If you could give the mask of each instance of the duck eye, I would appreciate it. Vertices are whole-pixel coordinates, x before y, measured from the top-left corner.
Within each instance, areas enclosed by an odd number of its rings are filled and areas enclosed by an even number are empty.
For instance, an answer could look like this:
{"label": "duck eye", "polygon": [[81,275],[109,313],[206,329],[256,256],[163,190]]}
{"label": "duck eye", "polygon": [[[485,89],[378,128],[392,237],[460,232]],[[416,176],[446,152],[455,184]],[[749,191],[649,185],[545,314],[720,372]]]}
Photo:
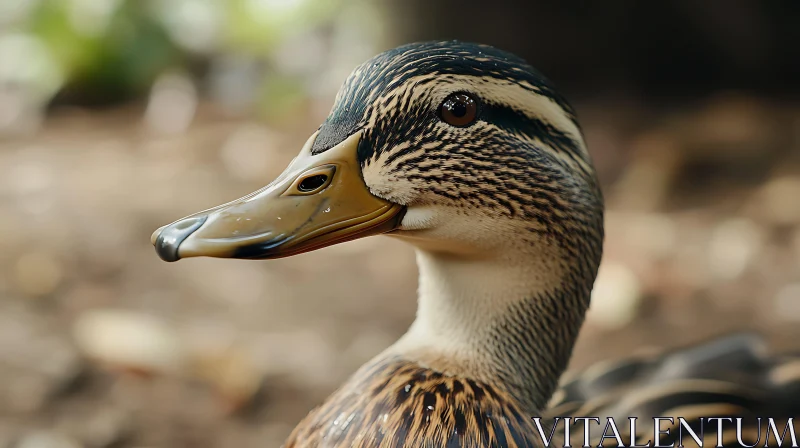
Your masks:
{"label": "duck eye", "polygon": [[442,120],[453,126],[460,127],[468,126],[476,120],[478,108],[476,100],[471,96],[465,93],[455,93],[447,97],[440,107],[439,114]]}
{"label": "duck eye", "polygon": [[318,174],[307,177],[301,181],[298,185],[298,190],[305,193],[313,191],[323,186],[327,182],[328,176],[323,174]]}

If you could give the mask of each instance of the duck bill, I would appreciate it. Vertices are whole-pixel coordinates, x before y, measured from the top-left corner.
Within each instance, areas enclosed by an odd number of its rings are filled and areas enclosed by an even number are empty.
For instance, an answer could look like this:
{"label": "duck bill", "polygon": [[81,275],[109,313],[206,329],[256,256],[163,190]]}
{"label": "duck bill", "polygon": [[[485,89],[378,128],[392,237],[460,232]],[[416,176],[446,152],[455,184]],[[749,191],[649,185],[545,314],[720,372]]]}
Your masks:
{"label": "duck bill", "polygon": [[316,135],[312,136],[286,170],[271,184],[240,199],[186,217],[156,230],[150,238],[158,254],[164,261],[176,261],[182,258],[202,256],[226,258],[267,259],[284,257],[318,249],[338,243],[395,230],[402,218],[403,207],[372,195],[363,181],[356,153],[361,134],[357,132],[327,151],[314,155],[310,151]]}

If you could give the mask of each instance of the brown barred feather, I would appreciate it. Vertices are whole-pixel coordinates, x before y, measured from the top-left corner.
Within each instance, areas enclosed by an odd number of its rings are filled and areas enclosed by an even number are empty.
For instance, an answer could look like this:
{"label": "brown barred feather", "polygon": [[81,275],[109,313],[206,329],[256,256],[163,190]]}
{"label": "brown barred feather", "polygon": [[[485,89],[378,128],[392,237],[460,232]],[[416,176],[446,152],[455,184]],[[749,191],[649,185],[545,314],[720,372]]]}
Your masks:
{"label": "brown barred feather", "polygon": [[407,447],[522,448],[540,446],[531,418],[523,412],[514,398],[502,389],[464,377],[448,376],[410,361],[395,358],[383,360],[363,367],[321,406],[310,413],[293,432],[286,444],[286,448],[304,447],[337,448]]}
{"label": "brown barred feather", "polygon": [[[796,399],[800,390],[800,356],[768,357],[753,351],[752,337],[738,335],[665,355],[629,359],[591,369],[563,385],[554,396],[551,406],[540,416],[549,423],[554,417],[583,416],[611,417],[626,424],[629,417],[638,417],[636,443],[645,444],[653,439],[652,417],[684,417],[707,446],[716,446],[718,436],[716,424],[705,423],[701,433],[697,417],[743,417],[743,429],[738,435],[734,423],[725,424],[721,437],[726,446],[738,446],[738,436],[744,444],[762,446],[792,446],[788,431],[781,445],[775,440],[765,420],[757,424],[757,417],[773,417],[779,432],[783,432],[791,417],[796,433],[800,436],[800,404]],[[299,424],[284,447],[356,448],[379,447],[500,447],[515,448],[544,446],[531,417],[524,412],[514,397],[498,385],[494,386],[468,378],[447,375],[402,358],[388,358],[366,365]],[[677,441],[677,424],[662,424],[661,429],[671,428],[673,433],[660,439],[664,446]],[[571,438],[573,445],[583,440],[583,426],[575,426]],[[592,447],[601,442],[602,426],[592,431]],[[629,427],[619,424],[622,441],[631,441]],[[553,436],[553,446],[563,446],[564,438],[559,429]],[[682,440],[685,446],[697,446],[688,434]],[[685,368],[676,370],[675,363]]]}
{"label": "brown barred feather", "polygon": [[[701,418],[718,417],[734,419],[723,426],[722,440],[738,445],[735,418],[742,418],[742,444],[765,446],[768,429],[767,417],[775,419],[781,432],[790,421],[800,438],[800,355],[775,356],[765,353],[764,343],[757,334],[734,334],[697,345],[657,355],[640,356],[594,366],[562,383],[545,412],[545,418],[570,416],[598,416],[624,422],[632,416],[639,419],[637,442],[644,443],[653,439],[652,417],[683,417],[699,433],[703,428],[707,447],[717,444],[717,422],[706,422],[701,426]],[[661,444],[670,444],[676,438],[664,437]],[[692,438],[683,437],[684,445],[691,446]],[[779,446],[773,437],[767,446]],[[623,432],[623,440],[629,440],[629,432]],[[791,446],[789,438],[782,446]],[[581,433],[573,438],[580,441]]]}

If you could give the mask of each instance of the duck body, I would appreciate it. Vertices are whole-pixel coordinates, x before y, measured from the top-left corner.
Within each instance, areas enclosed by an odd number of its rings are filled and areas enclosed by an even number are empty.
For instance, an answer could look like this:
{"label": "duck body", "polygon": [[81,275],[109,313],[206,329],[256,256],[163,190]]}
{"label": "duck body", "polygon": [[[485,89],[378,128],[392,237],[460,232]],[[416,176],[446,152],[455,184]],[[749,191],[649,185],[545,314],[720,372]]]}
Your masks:
{"label": "duck body", "polygon": [[[592,287],[603,252],[603,197],[573,109],[548,80],[518,57],[488,46],[457,42],[425,42],[389,50],[357,67],[344,83],[327,118],[280,177],[266,187],[235,201],[195,214],[158,229],[151,237],[158,253],[166,262],[193,256],[267,259],[284,257],[370,235],[385,234],[414,245],[420,274],[417,317],[405,335],[355,373],[347,382],[296,427],[286,447],[544,447],[543,434],[533,417],[546,419],[592,411],[603,417],[642,416],[681,411],[779,412],[783,415],[799,415],[800,392],[793,387],[800,375],[794,358],[778,360],[755,355],[748,342],[725,343],[673,354],[664,361],[633,360],[568,381],[556,392],[589,306]],[[762,392],[736,398],[735,388],[754,382]],[[557,431],[553,442],[560,447],[570,433]],[[746,374],[730,376],[724,372],[748,366]],[[709,407],[734,402],[737,406]]]}
{"label": "duck body", "polygon": [[477,448],[482,447],[537,447],[534,426],[530,417],[523,412],[516,400],[505,391],[469,378],[448,375],[400,358],[386,358],[364,366],[321,406],[310,413],[296,428],[287,441],[286,448],[307,447],[404,447],[408,446]]}
{"label": "duck body", "polygon": [[[486,384],[471,378],[449,375],[401,358],[382,355],[358,370],[351,379],[304,419],[291,434],[285,447],[465,447],[545,447],[543,437],[556,447],[584,440],[584,426],[573,421],[570,436],[564,434],[564,419],[594,417],[602,419],[590,432],[592,447],[601,443],[606,419],[617,421],[621,439],[627,444],[652,445],[654,437],[653,417],[681,419],[710,446],[715,446],[718,437],[729,442],[724,446],[740,446],[738,442],[752,446],[793,446],[788,424],[794,429],[800,414],[800,355],[771,356],[765,353],[762,338],[752,334],[733,334],[696,345],[656,355],[640,356],[597,365],[560,385],[547,408],[534,415],[524,412],[519,402],[500,385]],[[689,436],[680,439],[677,431],[658,436],[661,446],[683,442],[685,446],[697,446]],[[773,421],[785,443],[777,444],[768,419]],[[630,418],[639,419],[631,433]],[[709,418],[723,418],[723,427]],[[532,417],[540,417],[541,428],[536,426]],[[741,427],[736,425],[736,418],[742,419]]]}

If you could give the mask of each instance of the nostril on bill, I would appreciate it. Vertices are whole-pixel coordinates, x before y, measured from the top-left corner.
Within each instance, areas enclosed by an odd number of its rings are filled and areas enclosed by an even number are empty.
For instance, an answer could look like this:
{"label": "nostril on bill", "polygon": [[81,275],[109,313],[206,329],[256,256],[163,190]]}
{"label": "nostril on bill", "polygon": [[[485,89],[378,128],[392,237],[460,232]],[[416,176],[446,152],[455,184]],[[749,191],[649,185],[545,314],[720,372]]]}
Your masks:
{"label": "nostril on bill", "polygon": [[313,175],[302,180],[298,186],[298,189],[302,192],[310,192],[315,190],[323,186],[327,182],[328,176],[323,174]]}
{"label": "nostril on bill", "polygon": [[172,262],[176,261],[180,258],[178,252],[180,244],[190,235],[200,228],[207,219],[207,215],[202,215],[178,221],[163,228],[159,233],[155,241],[155,248],[158,255],[161,259],[168,262]]}

